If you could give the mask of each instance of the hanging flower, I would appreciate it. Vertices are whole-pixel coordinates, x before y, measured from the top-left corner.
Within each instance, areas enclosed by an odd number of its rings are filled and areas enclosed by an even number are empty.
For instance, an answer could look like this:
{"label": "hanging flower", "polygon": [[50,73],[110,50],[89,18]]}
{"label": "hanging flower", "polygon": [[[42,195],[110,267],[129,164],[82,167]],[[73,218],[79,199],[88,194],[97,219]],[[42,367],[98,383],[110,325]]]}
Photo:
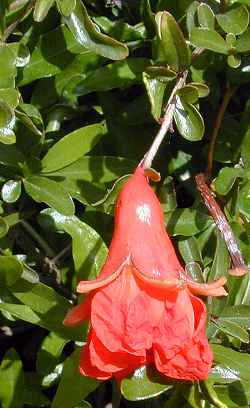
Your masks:
{"label": "hanging flower", "polygon": [[142,167],[138,167],[123,188],[116,203],[114,233],[107,259],[98,278],[93,281],[80,281],[77,287],[78,293],[88,293],[86,299],[80,304],[69,311],[64,321],[67,326],[78,324],[87,319],[91,320],[87,343],[82,350],[80,365],[80,374],[101,379],[107,379],[113,376],[119,380],[125,377],[136,369],[146,364],[154,364],[157,370],[171,379],[195,380],[206,379],[212,364],[213,356],[205,334],[206,316],[206,306],[196,295],[222,296],[226,294],[224,289],[225,277],[208,284],[201,284],[191,280],[180,264],[172,244],[165,230],[163,214],[160,204],[150,185]]}

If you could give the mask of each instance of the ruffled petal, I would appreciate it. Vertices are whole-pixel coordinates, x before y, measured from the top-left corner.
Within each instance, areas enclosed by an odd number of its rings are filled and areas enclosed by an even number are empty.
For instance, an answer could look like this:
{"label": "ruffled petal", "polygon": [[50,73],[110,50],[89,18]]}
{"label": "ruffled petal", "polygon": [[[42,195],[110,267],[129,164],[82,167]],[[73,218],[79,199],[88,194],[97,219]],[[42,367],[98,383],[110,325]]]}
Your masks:
{"label": "ruffled petal", "polygon": [[[155,364],[158,371],[171,378],[187,380],[199,380],[207,378],[209,371],[211,367],[213,358],[211,350],[205,335],[206,308],[203,302],[199,299],[191,295],[186,290],[178,293],[175,306],[171,307],[169,300],[166,306],[166,312],[163,318],[155,332],[153,347]],[[192,308],[192,313],[189,309]]]}

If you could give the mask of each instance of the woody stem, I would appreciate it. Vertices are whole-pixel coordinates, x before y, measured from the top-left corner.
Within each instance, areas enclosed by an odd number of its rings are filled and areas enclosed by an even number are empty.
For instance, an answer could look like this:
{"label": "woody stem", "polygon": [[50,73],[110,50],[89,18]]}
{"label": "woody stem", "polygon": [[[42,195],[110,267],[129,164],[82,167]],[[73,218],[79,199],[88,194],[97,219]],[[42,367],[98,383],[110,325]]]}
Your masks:
{"label": "woody stem", "polygon": [[152,162],[165,136],[172,124],[174,112],[176,107],[177,98],[176,97],[176,92],[181,88],[182,88],[185,83],[187,75],[187,71],[184,71],[179,77],[173,90],[168,101],[163,118],[161,126],[150,148],[145,155],[141,163],[143,168],[147,168],[151,167]]}

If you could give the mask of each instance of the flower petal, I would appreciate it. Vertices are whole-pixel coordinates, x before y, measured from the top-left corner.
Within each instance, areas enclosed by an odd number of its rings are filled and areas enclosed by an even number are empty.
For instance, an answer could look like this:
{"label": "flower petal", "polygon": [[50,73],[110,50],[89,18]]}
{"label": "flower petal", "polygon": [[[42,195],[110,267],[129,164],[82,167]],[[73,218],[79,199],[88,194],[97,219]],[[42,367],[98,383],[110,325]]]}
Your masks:
{"label": "flower petal", "polygon": [[92,296],[87,296],[82,303],[79,304],[68,311],[64,319],[63,324],[67,326],[72,326],[77,325],[90,318],[91,304]]}

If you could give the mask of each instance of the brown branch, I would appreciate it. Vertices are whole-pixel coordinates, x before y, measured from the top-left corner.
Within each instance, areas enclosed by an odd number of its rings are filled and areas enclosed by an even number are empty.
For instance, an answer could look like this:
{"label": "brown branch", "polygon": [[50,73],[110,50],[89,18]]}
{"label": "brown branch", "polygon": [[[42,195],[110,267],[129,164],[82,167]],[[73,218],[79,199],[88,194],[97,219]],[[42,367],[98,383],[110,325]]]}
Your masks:
{"label": "brown branch", "polygon": [[211,191],[206,183],[204,174],[200,174],[196,176],[196,181],[197,187],[203,199],[206,206],[210,213],[213,218],[216,225],[219,230],[222,237],[225,242],[231,257],[233,265],[233,269],[229,273],[236,276],[242,276],[248,272],[248,269],[244,261],[240,250],[235,238],[232,230],[224,214],[213,196]]}
{"label": "brown branch", "polygon": [[208,180],[211,178],[213,163],[214,151],[217,138],[221,125],[223,118],[229,102],[235,90],[235,88],[231,88],[227,86],[225,93],[216,118],[215,121],[211,138],[207,159],[207,168],[206,172]]}

